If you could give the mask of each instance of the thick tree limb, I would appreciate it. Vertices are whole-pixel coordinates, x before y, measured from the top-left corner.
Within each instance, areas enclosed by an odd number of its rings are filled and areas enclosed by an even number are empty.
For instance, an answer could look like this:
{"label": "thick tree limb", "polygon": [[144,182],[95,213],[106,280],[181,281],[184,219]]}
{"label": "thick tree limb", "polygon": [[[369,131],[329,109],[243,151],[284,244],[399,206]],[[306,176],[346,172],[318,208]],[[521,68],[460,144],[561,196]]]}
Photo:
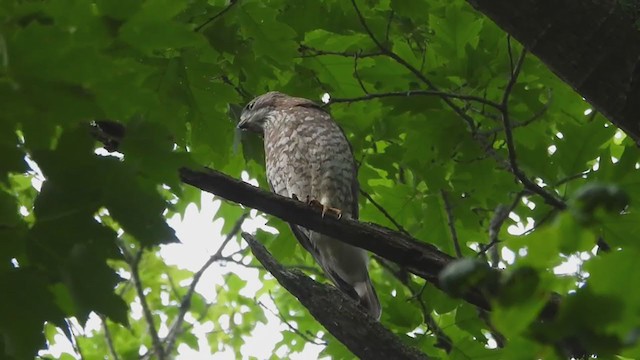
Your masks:
{"label": "thick tree limb", "polygon": [[319,322],[357,356],[364,359],[428,359],[426,355],[417,350],[402,343],[400,339],[367,314],[351,299],[334,287],[320,284],[305,275],[297,270],[289,271],[275,261],[265,247],[249,234],[243,232],[242,237],[248,242],[254,255],[271,274],[277,279],[279,283],[300,301]]}
{"label": "thick tree limb", "polygon": [[[285,220],[328,235],[352,245],[360,247],[401,265],[408,271],[425,279],[439,288],[438,273],[453,260],[451,256],[440,251],[432,245],[424,243],[404,234],[374,224],[364,223],[349,219],[336,219],[329,216],[322,218],[318,211],[301,202],[262,190],[256,187],[213,170],[198,171],[182,168],[180,172],[181,181],[229,200],[270,214]],[[466,301],[486,310],[490,310],[489,301],[477,290],[463,296]],[[543,310],[542,317],[548,317],[555,313],[559,304],[559,298],[553,298]]]}
{"label": "thick tree limb", "polygon": [[[432,245],[420,242],[408,236],[374,224],[367,224],[349,219],[343,219],[339,220],[329,216],[322,218],[316,210],[302,202],[280,196],[260,189],[256,187],[213,170],[205,172],[181,168],[180,173],[182,181],[186,183],[229,200],[270,214],[289,222],[295,223],[305,227],[340,239],[352,245],[366,249],[395,262],[406,266],[409,271],[436,284],[438,273],[451,261],[452,257],[440,251]],[[482,307],[487,308],[488,304],[485,299],[477,298],[472,301]]]}
{"label": "thick tree limb", "polygon": [[633,15],[625,13],[620,1],[602,0],[581,1],[575,0],[466,0],[473,6],[484,13],[520,42],[531,52],[540,58],[554,72],[583,96],[597,109],[616,125],[626,131],[637,143],[640,139],[640,80],[640,32],[634,23]]}

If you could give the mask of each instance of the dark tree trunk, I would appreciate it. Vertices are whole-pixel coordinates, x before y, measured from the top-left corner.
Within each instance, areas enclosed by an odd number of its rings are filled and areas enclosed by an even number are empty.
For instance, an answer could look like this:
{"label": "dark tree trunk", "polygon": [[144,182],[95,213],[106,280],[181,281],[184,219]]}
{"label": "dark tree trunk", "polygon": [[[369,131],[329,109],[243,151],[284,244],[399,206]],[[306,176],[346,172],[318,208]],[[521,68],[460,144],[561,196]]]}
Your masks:
{"label": "dark tree trunk", "polygon": [[623,9],[617,0],[466,0],[474,7],[485,14],[537,56],[562,79],[570,85],[613,123],[627,132],[636,142],[640,141],[640,32],[634,22],[634,16],[630,10]]}

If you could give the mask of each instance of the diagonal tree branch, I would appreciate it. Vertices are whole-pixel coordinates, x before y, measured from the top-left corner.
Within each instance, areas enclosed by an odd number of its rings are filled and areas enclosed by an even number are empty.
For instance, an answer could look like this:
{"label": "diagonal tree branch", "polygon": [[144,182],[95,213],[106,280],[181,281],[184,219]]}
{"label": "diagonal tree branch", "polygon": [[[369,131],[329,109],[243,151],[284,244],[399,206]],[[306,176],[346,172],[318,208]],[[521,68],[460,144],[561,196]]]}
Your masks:
{"label": "diagonal tree branch", "polygon": [[165,349],[167,354],[170,354],[175,344],[175,340],[182,330],[182,325],[184,322],[184,318],[191,305],[191,300],[195,291],[195,289],[201,278],[208,268],[217,261],[224,259],[222,253],[228,244],[240,230],[242,225],[249,214],[245,213],[238,218],[230,232],[227,235],[218,249],[202,266],[194,275],[191,283],[186,293],[183,297],[179,308],[179,312],[174,323],[170,328],[169,333],[165,339],[166,344]]}
{"label": "diagonal tree branch", "polygon": [[243,238],[248,242],[254,255],[277,280],[285,288],[300,301],[319,322],[357,356],[364,359],[427,359],[428,357],[416,349],[406,345],[396,336],[367,314],[351,299],[334,287],[320,284],[298,271],[290,271],[278,264],[268,251],[254,237],[247,233],[242,233]]}
{"label": "diagonal tree branch", "polygon": [[[409,236],[375,224],[359,222],[351,219],[336,219],[332,217],[321,217],[319,212],[304,203],[262,190],[249,184],[213,170],[199,171],[182,168],[179,173],[183,182],[226,199],[264,212],[280,218],[285,221],[294,223],[330,236],[354,246],[360,247],[401,265],[408,271],[425,279],[437,287],[441,286],[438,279],[439,272],[453,261],[453,257],[440,251],[434,246],[417,240]],[[490,310],[489,300],[478,291],[471,291],[463,296],[466,301],[483,309]],[[541,316],[548,317],[556,313],[560,302],[560,297],[552,297],[543,310]]]}
{"label": "diagonal tree branch", "polygon": [[198,26],[194,29],[195,32],[199,32],[207,26],[222,16],[232,8],[233,6],[237,4],[239,0],[230,0],[228,5],[221,10],[202,24]]}
{"label": "diagonal tree branch", "polygon": [[106,317],[102,315],[99,315],[102,325],[105,336],[106,343],[110,353],[113,360],[120,360],[117,352],[116,352],[112,337],[106,321],[108,321]]}
{"label": "diagonal tree branch", "polygon": [[385,209],[368,193],[360,188],[360,194],[363,196],[379,211],[396,227],[398,231],[406,235],[410,236],[410,233],[397,221],[393,218],[389,212]]}
{"label": "diagonal tree branch", "polygon": [[125,253],[125,258],[130,265],[133,282],[143,310],[143,314],[148,326],[149,333],[152,341],[153,350],[151,350],[157,357],[157,359],[162,360],[166,359],[164,348],[157,331],[155,327],[155,324],[151,310],[147,302],[143,287],[140,279],[139,266],[143,252],[143,250],[139,250],[135,255],[126,252],[125,248],[121,247]]}
{"label": "diagonal tree branch", "polygon": [[[398,263],[405,265],[407,269],[417,275],[436,283],[439,271],[451,261],[452,257],[440,251],[432,245],[418,241],[408,236],[374,224],[367,224],[349,219],[343,219],[339,220],[332,217],[326,217],[322,218],[316,210],[302,202],[265,191],[239,180],[234,179],[222,173],[209,169],[205,172],[181,168],[180,173],[182,181],[186,183],[227,199],[278,217],[286,221],[295,223],[340,239],[352,245],[366,249]],[[478,303],[488,307],[487,301],[476,299]]]}

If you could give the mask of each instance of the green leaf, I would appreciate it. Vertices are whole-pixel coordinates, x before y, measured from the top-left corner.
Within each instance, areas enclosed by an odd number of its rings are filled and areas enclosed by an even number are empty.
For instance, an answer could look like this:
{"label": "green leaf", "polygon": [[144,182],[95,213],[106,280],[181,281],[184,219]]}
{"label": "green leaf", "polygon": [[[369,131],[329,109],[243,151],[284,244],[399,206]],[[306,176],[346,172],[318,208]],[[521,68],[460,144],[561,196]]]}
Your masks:
{"label": "green leaf", "polygon": [[54,303],[52,294],[48,290],[45,281],[45,274],[39,273],[32,269],[20,268],[7,273],[0,273],[0,285],[4,290],[0,296],[0,332],[3,336],[5,354],[17,358],[33,358],[36,354],[38,349],[44,346],[43,325],[44,321],[50,321],[56,324],[64,324],[63,315]]}
{"label": "green leaf", "polygon": [[495,275],[486,262],[479,259],[467,258],[463,258],[454,260],[443,269],[438,276],[440,285],[449,294],[455,297],[459,297],[469,292],[473,287],[480,286],[493,286],[492,284],[495,280]]}

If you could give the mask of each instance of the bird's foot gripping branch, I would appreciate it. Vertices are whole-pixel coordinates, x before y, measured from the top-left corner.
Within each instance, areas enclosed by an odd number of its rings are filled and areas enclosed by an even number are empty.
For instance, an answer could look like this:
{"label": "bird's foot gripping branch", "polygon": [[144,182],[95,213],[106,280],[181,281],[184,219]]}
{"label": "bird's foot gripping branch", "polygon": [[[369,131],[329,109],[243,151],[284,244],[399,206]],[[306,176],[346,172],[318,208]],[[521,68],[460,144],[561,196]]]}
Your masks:
{"label": "bird's foot gripping branch", "polygon": [[[456,261],[452,256],[442,252],[432,245],[417,240],[405,234],[374,224],[361,222],[350,219],[339,219],[332,217],[322,217],[319,211],[302,202],[271,193],[211,169],[200,171],[183,168],[180,171],[181,180],[185,183],[226,199],[272,215],[290,223],[294,223],[333,237],[348,244],[362,248],[398,264],[408,271],[426,280],[438,288],[442,288],[439,276],[442,270]],[[485,310],[490,310],[490,301],[482,292],[470,287],[460,295],[464,300]],[[541,313],[541,317],[547,318],[556,313],[559,303],[559,298],[553,296]]]}

